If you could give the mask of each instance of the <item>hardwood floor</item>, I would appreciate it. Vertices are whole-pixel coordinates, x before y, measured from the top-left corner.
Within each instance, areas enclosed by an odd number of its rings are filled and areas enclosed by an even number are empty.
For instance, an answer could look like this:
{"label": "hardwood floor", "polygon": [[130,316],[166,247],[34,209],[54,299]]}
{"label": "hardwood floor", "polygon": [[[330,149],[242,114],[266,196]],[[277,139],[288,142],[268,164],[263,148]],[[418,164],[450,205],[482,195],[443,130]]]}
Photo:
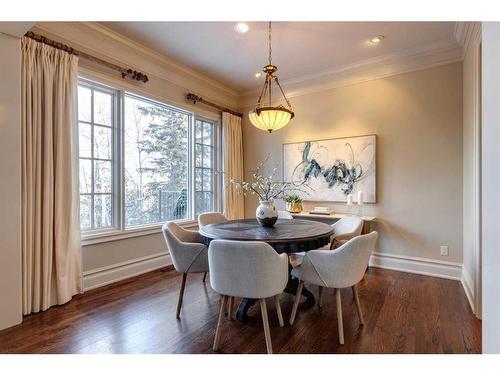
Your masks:
{"label": "hardwood floor", "polygon": [[[54,307],[45,312],[27,316],[22,324],[0,332],[0,353],[211,353],[221,298],[211,290],[209,281],[202,283],[203,274],[188,276],[180,320],[174,318],[181,275],[166,268],[85,293],[64,306]],[[345,344],[339,346],[334,291],[325,289],[323,293],[323,308],[313,307],[307,310],[300,306],[293,327],[288,324],[294,296],[284,295],[280,299],[286,325],[280,329],[273,299],[268,299],[269,319],[274,353],[481,353],[481,323],[472,313],[460,282],[373,268],[371,268],[359,286],[359,294],[366,324],[360,327],[351,289],[342,290]],[[221,341],[221,353],[266,353],[266,348],[259,307],[257,303],[249,312],[250,317],[247,322],[225,321]],[[317,297],[318,289],[311,288]]]}

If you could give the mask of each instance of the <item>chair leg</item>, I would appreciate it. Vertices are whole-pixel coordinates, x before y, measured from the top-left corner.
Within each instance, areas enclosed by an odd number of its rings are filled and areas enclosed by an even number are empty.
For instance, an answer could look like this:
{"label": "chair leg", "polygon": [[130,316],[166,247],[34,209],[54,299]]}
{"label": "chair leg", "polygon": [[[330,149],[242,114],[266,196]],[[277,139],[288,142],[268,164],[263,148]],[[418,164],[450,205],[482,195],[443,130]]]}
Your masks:
{"label": "chair leg", "polygon": [[352,286],[352,291],[353,293],[357,311],[361,326],[362,325],[364,325],[364,320],[361,308],[359,297],[356,284]]}
{"label": "chair leg", "polygon": [[227,314],[228,320],[232,320],[233,312],[234,297],[230,296],[229,298],[228,305],[228,309]]}
{"label": "chair leg", "polygon": [[293,305],[291,314],[290,319],[290,325],[293,325],[297,311],[301,296],[304,283],[301,279],[300,281],[297,290],[295,300]]}
{"label": "chair leg", "polygon": [[213,348],[214,351],[218,351],[220,346],[220,341],[222,329],[222,325],[223,325],[226,307],[228,299],[228,297],[226,296],[222,296],[222,301],[221,305],[220,310],[214,341]]}
{"label": "chair leg", "polygon": [[344,343],[343,321],[342,312],[341,299],[341,295],[340,290],[338,287],[335,291],[336,297],[337,317],[338,323],[339,341],[342,346]]}
{"label": "chair leg", "polygon": [[207,272],[204,272],[204,273],[203,277],[202,282],[205,283],[207,274]]}
{"label": "chair leg", "polygon": [[323,306],[323,288],[324,290],[323,286],[319,286],[319,292],[318,305],[321,309]]}
{"label": "chair leg", "polygon": [[277,313],[280,327],[282,327],[284,326],[284,322],[282,313],[280,303],[279,295],[275,295],[274,297]]}
{"label": "chair leg", "polygon": [[263,323],[265,336],[267,351],[268,354],[272,354],[272,348],[271,337],[268,319],[267,308],[266,302],[265,299],[260,299],[260,304]]}
{"label": "chair leg", "polygon": [[187,275],[187,273],[183,273],[182,278],[181,287],[179,293],[177,308],[176,313],[176,318],[179,318],[183,300],[183,298],[185,287]]}

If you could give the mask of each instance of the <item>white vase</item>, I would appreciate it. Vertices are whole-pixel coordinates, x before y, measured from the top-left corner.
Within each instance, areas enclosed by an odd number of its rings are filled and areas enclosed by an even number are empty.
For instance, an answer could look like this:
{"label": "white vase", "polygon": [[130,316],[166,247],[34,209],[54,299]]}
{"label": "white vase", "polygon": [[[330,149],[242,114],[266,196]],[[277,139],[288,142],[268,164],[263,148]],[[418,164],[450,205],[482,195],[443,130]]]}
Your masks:
{"label": "white vase", "polygon": [[267,227],[272,227],[276,222],[278,218],[278,214],[275,206],[272,200],[266,201],[260,201],[260,203],[256,210],[256,218],[260,225]]}

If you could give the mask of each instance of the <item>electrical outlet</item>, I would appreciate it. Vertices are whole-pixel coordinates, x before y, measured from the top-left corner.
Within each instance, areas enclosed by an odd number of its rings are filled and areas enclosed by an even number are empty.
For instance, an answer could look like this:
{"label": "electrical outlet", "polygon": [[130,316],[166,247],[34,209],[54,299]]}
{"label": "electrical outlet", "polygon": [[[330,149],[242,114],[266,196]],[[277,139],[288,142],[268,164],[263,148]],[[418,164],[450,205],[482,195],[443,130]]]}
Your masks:
{"label": "electrical outlet", "polygon": [[447,245],[444,245],[440,247],[440,252],[441,256],[448,256],[449,254],[449,250]]}

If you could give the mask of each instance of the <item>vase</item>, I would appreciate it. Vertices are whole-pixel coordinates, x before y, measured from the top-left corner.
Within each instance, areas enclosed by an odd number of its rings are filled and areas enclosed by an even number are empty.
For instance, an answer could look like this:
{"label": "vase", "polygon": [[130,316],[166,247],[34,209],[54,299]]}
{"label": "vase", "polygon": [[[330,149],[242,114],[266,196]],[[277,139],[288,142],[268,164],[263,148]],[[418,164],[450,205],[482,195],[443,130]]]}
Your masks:
{"label": "vase", "polygon": [[300,202],[287,202],[286,205],[286,210],[291,213],[300,213],[302,210],[302,203]]}
{"label": "vase", "polygon": [[278,214],[275,206],[272,200],[266,201],[260,201],[260,203],[256,210],[256,218],[260,225],[266,227],[272,227],[276,222],[278,218]]}

